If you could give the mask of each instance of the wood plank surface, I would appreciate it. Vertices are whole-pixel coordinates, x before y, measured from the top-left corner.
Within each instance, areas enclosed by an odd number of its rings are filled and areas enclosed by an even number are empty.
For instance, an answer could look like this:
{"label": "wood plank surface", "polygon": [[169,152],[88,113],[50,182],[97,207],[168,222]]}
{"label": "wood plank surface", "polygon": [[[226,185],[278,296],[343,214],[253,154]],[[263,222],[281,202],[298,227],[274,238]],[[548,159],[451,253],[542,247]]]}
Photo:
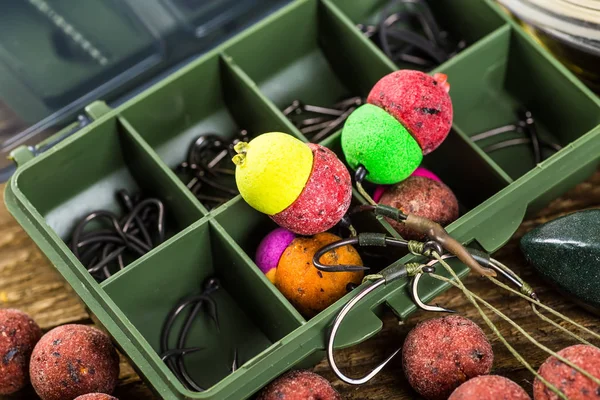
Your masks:
{"label": "wood plank surface", "polygon": [[[9,214],[2,201],[0,208],[0,307],[18,308],[30,314],[45,331],[66,323],[92,323],[82,303],[41,253],[36,246]],[[524,222],[509,243],[494,256],[512,268],[533,286],[543,301],[595,331],[600,331],[600,318],[584,311],[562,297],[541,280],[525,262],[518,248],[518,241],[521,236],[537,225],[575,210],[600,207],[600,171],[589,180],[579,185],[563,197],[555,201],[533,218]],[[392,351],[401,345],[406,334],[415,324],[435,315],[419,311],[401,325],[391,313],[386,314],[384,320],[384,330],[374,338],[358,346],[337,352],[336,357],[341,368],[350,376],[357,376],[368,372]],[[544,344],[555,350],[574,344],[573,340],[563,335],[554,328],[533,317],[527,304],[515,296],[508,295],[488,281],[469,276],[465,281],[468,286],[511,317]],[[407,384],[401,366],[400,357],[398,357],[370,382],[359,387],[349,386],[336,379],[325,360],[315,367],[315,371],[330,380],[346,399],[414,399],[418,397]],[[531,394],[532,375],[521,366],[487,328],[475,310],[457,289],[452,289],[437,298],[436,302],[451,308],[472,319],[484,328],[493,345],[495,356],[493,373],[505,376],[520,384]],[[133,399],[153,399],[152,393],[137,376],[126,360],[122,357],[120,380],[115,396],[122,400]],[[532,345],[515,331],[497,318],[492,316],[493,320],[515,348],[536,368],[546,359],[546,354]],[[36,399],[35,392],[29,388],[9,399]]]}

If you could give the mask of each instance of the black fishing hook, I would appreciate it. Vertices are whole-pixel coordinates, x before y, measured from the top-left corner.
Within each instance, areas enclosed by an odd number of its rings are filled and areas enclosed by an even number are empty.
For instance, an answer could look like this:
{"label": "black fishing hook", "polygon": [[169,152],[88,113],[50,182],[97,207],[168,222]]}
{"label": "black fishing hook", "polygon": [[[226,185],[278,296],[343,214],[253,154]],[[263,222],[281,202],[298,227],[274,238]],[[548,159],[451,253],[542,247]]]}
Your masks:
{"label": "black fishing hook", "polygon": [[[358,25],[359,29],[369,38],[374,41],[393,62],[407,62],[428,70],[446,61],[466,47],[466,42],[462,40],[458,41],[454,47],[450,43],[447,32],[442,30],[426,2],[421,0],[393,0],[382,10],[382,17],[376,25]],[[414,24],[418,27],[415,31],[409,28]],[[399,8],[398,12],[393,10]]]}
{"label": "black fishing hook", "polygon": [[534,118],[530,110],[520,108],[516,113],[517,121],[514,123],[488,130],[471,136],[471,140],[476,143],[480,141],[494,137],[506,133],[513,132],[525,135],[528,137],[507,139],[500,142],[482,147],[484,152],[489,153],[499,150],[515,146],[526,144],[531,146],[534,159],[536,165],[543,161],[542,148],[548,149],[557,152],[563,148],[559,144],[551,142],[540,137],[537,128]]}
{"label": "black fishing hook", "polygon": [[337,102],[333,107],[328,107],[306,104],[299,100],[293,100],[291,104],[282,110],[283,113],[300,131],[304,135],[313,143],[320,142],[342,127],[345,121],[356,108],[365,103],[365,99],[358,96],[353,96]]}
{"label": "black fishing hook", "polygon": [[[186,348],[186,342],[194,322],[201,312],[205,311],[213,321],[218,331],[220,329],[216,302],[209,296],[214,292],[220,288],[220,282],[215,278],[209,278],[203,283],[202,293],[189,296],[179,301],[171,310],[167,315],[161,331],[160,342],[161,359],[166,363],[169,368],[188,389],[200,392],[206,390],[197,384],[188,372],[184,362],[183,356],[192,353],[202,350],[198,347]],[[169,349],[170,334],[177,319],[188,307],[192,307],[191,311],[185,318],[181,329],[177,338],[175,349]],[[238,367],[238,356],[237,349],[235,349],[231,370],[233,373]]]}
{"label": "black fishing hook", "polygon": [[[206,205],[210,204],[212,209],[228,201],[235,196],[239,194],[237,190],[213,180],[222,176],[228,176],[228,179],[235,175],[234,169],[222,168],[220,166],[225,159],[231,160],[231,157],[234,152],[233,148],[239,141],[246,141],[250,138],[247,130],[240,130],[237,136],[232,139],[226,139],[221,137],[214,133],[204,134],[196,138],[189,148],[186,159],[176,167],[176,171],[181,175],[182,180],[186,179],[186,187],[193,193],[195,197]],[[206,188],[213,188],[219,195],[206,194],[201,192]]]}
{"label": "black fishing hook", "polygon": [[[125,215],[120,220],[113,212],[104,210],[93,211],[78,222],[73,231],[70,244],[70,248],[78,259],[97,280],[108,279],[111,275],[111,269],[114,264],[120,271],[126,267],[125,256],[139,257],[145,255],[154,247],[165,241],[166,232],[165,223],[166,214],[164,204],[159,200],[150,198],[141,201],[139,195],[131,196],[124,190],[119,190],[116,194],[117,199],[125,211]],[[84,231],[93,222],[105,225],[95,229]],[[151,223],[155,225],[156,233],[154,244],[150,230]],[[153,214],[152,209],[157,210]]]}
{"label": "black fishing hook", "polygon": [[323,247],[316,252],[313,258],[313,263],[316,268],[324,272],[351,272],[368,270],[368,267],[357,265],[326,265],[321,262],[322,256],[329,252],[348,245],[358,245],[359,247],[370,246],[384,247],[389,246],[395,247],[408,248],[408,241],[387,236],[386,234],[380,233],[361,233],[356,236],[340,240]]}

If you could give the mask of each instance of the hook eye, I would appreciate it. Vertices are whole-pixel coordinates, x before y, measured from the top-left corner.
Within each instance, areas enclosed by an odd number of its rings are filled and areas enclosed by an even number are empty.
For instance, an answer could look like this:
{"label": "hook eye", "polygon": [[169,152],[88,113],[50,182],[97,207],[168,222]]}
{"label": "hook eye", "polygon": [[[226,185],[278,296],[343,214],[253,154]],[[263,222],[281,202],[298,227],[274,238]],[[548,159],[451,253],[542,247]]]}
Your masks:
{"label": "hook eye", "polygon": [[356,385],[364,384],[378,374],[401,350],[400,348],[393,352],[391,355],[368,374],[361,378],[351,378],[342,373],[335,363],[334,354],[334,344],[337,333],[344,319],[347,315],[361,300],[386,283],[386,279],[382,277],[376,281],[371,285],[366,287],[344,306],[336,318],[333,324],[328,343],[327,352],[328,360],[331,368],[339,379],[349,384]]}
{"label": "hook eye", "polygon": [[422,268],[422,272],[425,273],[431,273],[435,272],[435,268],[431,266],[425,266]]}

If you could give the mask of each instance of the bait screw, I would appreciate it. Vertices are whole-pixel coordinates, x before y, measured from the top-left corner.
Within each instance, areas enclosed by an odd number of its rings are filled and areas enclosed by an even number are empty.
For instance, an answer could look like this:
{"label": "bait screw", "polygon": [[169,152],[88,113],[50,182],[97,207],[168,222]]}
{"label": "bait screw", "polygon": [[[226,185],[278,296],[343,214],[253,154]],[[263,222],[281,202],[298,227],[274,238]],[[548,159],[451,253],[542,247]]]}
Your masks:
{"label": "bait screw", "polygon": [[289,105],[283,109],[283,113],[300,131],[304,135],[313,143],[317,143],[323,140],[341,128],[350,114],[360,106],[365,103],[365,99],[358,96],[354,96],[343,100],[335,104],[331,108],[305,104],[299,100],[295,100]]}
{"label": "bait screw", "polygon": [[382,17],[376,25],[358,24],[357,28],[367,37],[373,41],[394,63],[405,63],[413,65],[421,69],[430,70],[443,63],[451,58],[466,47],[466,41],[462,40],[455,42],[451,40],[447,32],[442,30],[433,15],[426,1],[422,0],[392,0],[385,8],[382,13]]}
{"label": "bait screw", "polygon": [[240,130],[236,136],[230,140],[224,138],[214,133],[203,134],[195,139],[189,148],[186,160],[181,163],[176,169],[177,173],[197,199],[210,209],[220,206],[239,194],[234,182],[235,170],[231,159],[235,155],[234,146],[241,141],[247,142],[249,138],[248,130]]}
{"label": "bait screw", "polygon": [[[161,331],[160,342],[160,357],[183,384],[190,390],[201,392],[205,390],[191,377],[185,365],[184,356],[203,350],[203,348],[199,347],[185,347],[194,322],[198,317],[201,312],[205,312],[213,322],[218,332],[220,331],[217,306],[215,301],[210,295],[221,288],[220,281],[216,278],[212,277],[207,279],[203,284],[203,288],[200,294],[191,295],[182,299],[171,309],[166,318]],[[177,337],[176,346],[172,348],[169,345],[171,333],[178,318],[187,308],[191,308],[191,310],[184,319],[182,327]],[[235,348],[232,363],[230,370],[233,374],[239,367],[238,352]]]}
{"label": "bait screw", "polygon": [[[96,280],[100,282],[108,278],[116,271],[124,269],[128,263],[145,254],[165,240],[165,207],[161,200],[154,198],[143,199],[140,195],[130,196],[128,192],[124,189],[117,192],[117,198],[126,215],[119,218],[112,211],[100,210],[89,213],[76,225],[71,238],[71,249],[79,261],[83,264]],[[91,224],[95,228],[90,230],[84,230]]]}
{"label": "bait screw", "polygon": [[549,150],[555,152],[559,152],[562,148],[559,144],[547,141],[540,137],[537,130],[535,120],[531,112],[525,109],[519,109],[516,113],[516,122],[511,124],[488,130],[471,136],[471,141],[478,142],[503,134],[513,132],[526,136],[502,140],[502,141],[482,147],[483,151],[487,153],[491,153],[503,149],[520,145],[530,145],[536,165],[544,160],[543,154],[543,150]]}

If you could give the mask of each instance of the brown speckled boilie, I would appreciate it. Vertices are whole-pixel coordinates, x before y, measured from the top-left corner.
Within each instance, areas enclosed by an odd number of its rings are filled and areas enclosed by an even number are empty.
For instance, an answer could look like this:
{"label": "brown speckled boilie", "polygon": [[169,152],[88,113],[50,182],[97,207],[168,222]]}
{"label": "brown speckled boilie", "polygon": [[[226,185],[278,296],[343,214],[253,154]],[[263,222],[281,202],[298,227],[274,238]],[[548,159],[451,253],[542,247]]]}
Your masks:
{"label": "brown speckled boilie", "polygon": [[[600,387],[591,380],[577,371],[551,355],[540,367],[538,372],[543,378],[556,387],[570,400],[600,400]],[[600,349],[587,345],[574,345],[561,350],[557,354],[583,369],[596,378],[600,378]],[[546,386],[543,382],[536,378],[534,384],[534,400],[553,400],[560,398]]]}
{"label": "brown speckled boilie", "polygon": [[[386,189],[378,203],[396,208],[407,214],[412,214],[426,218],[438,223],[442,226],[446,226],[458,218],[459,214],[459,208],[457,199],[449,187],[441,182],[420,176],[412,176],[403,181]],[[388,219],[387,220],[401,236],[407,239],[420,240],[424,239],[424,236],[407,229],[405,224]]]}
{"label": "brown speckled boilie", "polygon": [[342,398],[336,390],[332,387],[328,381],[319,375],[309,371],[291,371],[278,378],[263,389],[258,395],[257,400],[342,400]]}
{"label": "brown speckled boilie", "polygon": [[493,353],[492,348],[484,333],[475,323],[468,319],[460,316],[448,316],[429,320],[419,324],[407,335],[402,351],[403,369],[411,386],[426,399],[433,400],[445,400],[460,385],[471,378],[489,373],[493,363]]}
{"label": "brown speckled boilie", "polygon": [[72,399],[83,394],[94,393],[102,393],[111,394],[116,386],[119,372],[119,359],[109,337],[101,331],[92,327],[81,325],[65,325],[56,328],[44,335],[35,348],[32,355],[30,366],[31,382],[37,394],[44,400],[51,400]]}
{"label": "brown speckled boilie", "polygon": [[459,386],[451,395],[447,400],[532,400],[523,388],[516,383],[504,377],[495,375],[485,375],[473,378]]}
{"label": "brown speckled boilie", "polygon": [[36,344],[42,336],[42,332],[40,328],[27,314],[15,309],[0,309],[0,395],[6,395],[14,393],[26,386],[29,380],[29,362],[31,354]]}
{"label": "brown speckled boilie", "polygon": [[106,394],[100,393],[91,393],[89,394],[83,395],[76,398],[73,400],[118,400],[118,399],[112,396]]}

